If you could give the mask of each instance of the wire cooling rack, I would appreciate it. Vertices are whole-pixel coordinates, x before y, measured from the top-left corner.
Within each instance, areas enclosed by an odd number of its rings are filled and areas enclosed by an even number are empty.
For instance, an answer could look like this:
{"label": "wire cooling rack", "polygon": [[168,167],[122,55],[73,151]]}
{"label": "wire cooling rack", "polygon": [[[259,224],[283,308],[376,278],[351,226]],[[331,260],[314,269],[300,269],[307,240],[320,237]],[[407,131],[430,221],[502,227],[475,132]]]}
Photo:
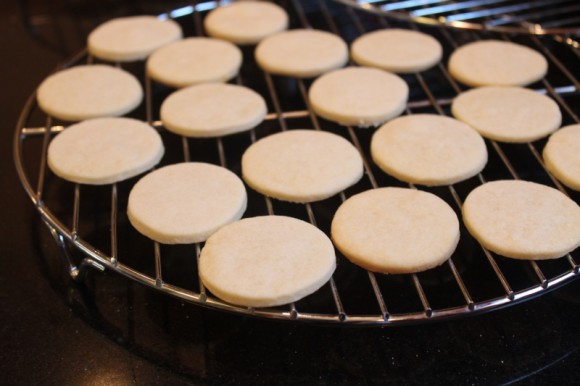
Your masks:
{"label": "wire cooling rack", "polygon": [[427,25],[435,25],[463,29],[542,35],[547,34],[580,34],[580,4],[575,0],[534,0],[530,1],[512,0],[388,0],[338,0],[347,5],[399,19]]}
{"label": "wire cooling rack", "polygon": [[[111,270],[168,295],[207,307],[255,317],[302,322],[383,325],[419,323],[475,314],[505,307],[540,295],[578,278],[580,251],[575,251],[561,259],[534,262],[508,259],[494,254],[481,247],[462,226],[459,247],[446,264],[426,272],[406,275],[387,275],[370,272],[354,265],[338,253],[336,272],[327,284],[315,293],[289,306],[259,309],[239,307],[225,303],[206,291],[198,277],[197,262],[203,244],[170,246],[155,243],[136,232],[127,221],[126,208],[128,195],[137,178],[104,187],[87,186],[69,183],[52,174],[46,165],[46,151],[51,138],[67,125],[41,113],[33,94],[24,107],[17,125],[14,141],[14,154],[17,172],[26,191],[61,249],[65,265],[74,279],[81,280],[88,269]],[[386,175],[371,162],[369,155],[370,139],[374,130],[340,126],[313,115],[306,93],[312,81],[273,76],[259,70],[253,58],[253,47],[245,47],[242,70],[234,82],[253,88],[265,97],[270,112],[263,123],[250,132],[214,139],[190,139],[167,132],[158,120],[159,105],[173,90],[153,82],[145,75],[143,62],[119,65],[143,79],[146,102],[130,116],[150,122],[161,133],[167,152],[160,166],[183,161],[203,161],[221,165],[240,175],[241,154],[250,144],[267,135],[283,130],[307,128],[332,132],[348,139],[363,154],[365,175],[359,183],[336,196],[320,202],[304,205],[285,203],[262,196],[248,188],[248,208],[245,217],[269,214],[290,215],[310,222],[328,234],[333,214],[345,198],[362,191],[383,186],[409,186]],[[334,2],[293,1],[284,4],[290,14],[291,28],[314,28],[327,30],[339,35],[349,43],[358,36],[373,29],[394,27],[421,30],[437,38],[444,46],[444,58],[438,66],[423,73],[403,75],[411,89],[406,114],[423,113],[450,115],[450,103],[464,88],[449,76],[445,64],[450,53],[461,44],[483,38],[514,40],[538,50],[549,59],[550,69],[546,78],[530,87],[551,97],[561,106],[564,124],[579,123],[580,85],[573,69],[580,68],[580,52],[560,37],[548,37],[479,33],[418,25],[362,11]],[[461,218],[461,203],[471,190],[488,180],[520,178],[553,186],[580,203],[580,195],[564,187],[545,170],[541,155],[545,140],[524,144],[503,144],[487,140],[489,163],[479,176],[451,186],[420,189],[432,192],[448,202]],[[202,21],[207,11],[218,5],[214,2],[203,2],[168,12],[160,17],[171,17],[181,24],[187,36],[203,35]],[[62,67],[96,61],[82,51]]]}

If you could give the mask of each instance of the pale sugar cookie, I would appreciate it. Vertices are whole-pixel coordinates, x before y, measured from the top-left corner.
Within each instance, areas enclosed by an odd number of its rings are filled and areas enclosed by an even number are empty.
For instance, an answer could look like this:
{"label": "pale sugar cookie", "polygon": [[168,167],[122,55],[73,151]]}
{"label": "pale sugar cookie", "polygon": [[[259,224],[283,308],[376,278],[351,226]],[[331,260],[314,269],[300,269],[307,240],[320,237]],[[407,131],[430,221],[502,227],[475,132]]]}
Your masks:
{"label": "pale sugar cookie", "polygon": [[573,201],[557,190],[541,184],[518,180],[502,180],[486,183],[473,190],[467,197],[463,206],[463,219],[468,230],[485,248],[504,256],[519,259],[548,259],[560,257],[580,246],[580,207]]}
{"label": "pale sugar cookie", "polygon": [[250,307],[263,307],[276,306],[296,301],[316,291],[329,280],[335,269],[335,253],[331,242],[325,234],[313,225],[294,218],[281,216],[264,216],[244,219],[223,227],[209,238],[201,252],[199,260],[199,273],[204,284],[214,295],[232,304]]}
{"label": "pale sugar cookie", "polygon": [[324,31],[309,29],[295,29],[271,35],[260,42],[256,48],[255,55],[257,63],[264,71],[274,74],[302,78],[315,77],[331,70],[344,66],[348,59],[348,48],[345,42],[337,35]]}
{"label": "pale sugar cookie", "polygon": [[245,181],[252,188],[265,195],[286,201],[306,203],[324,199],[334,195],[354,184],[362,177],[363,165],[360,154],[352,144],[340,136],[327,132],[311,130],[289,130],[263,138],[248,148],[242,158],[242,174]]}
{"label": "pale sugar cookie", "polygon": [[372,271],[387,273],[409,273],[422,271],[442,264],[452,255],[458,243],[460,235],[459,222],[455,213],[448,204],[433,194],[423,191],[401,188],[390,187],[370,190],[350,197],[339,207],[332,221],[331,230],[332,239],[336,247],[353,263]]}
{"label": "pale sugar cookie", "polygon": [[266,103],[260,95],[251,89],[241,86],[219,83],[206,83],[192,86],[176,91],[164,100],[160,112],[161,120],[166,128],[174,133],[190,137],[216,137],[249,130],[261,123],[267,112]]}
{"label": "pale sugar cookie", "polygon": [[367,33],[356,39],[351,46],[351,56],[357,64],[366,66],[375,67],[398,73],[407,73],[423,71],[432,67],[440,61],[442,54],[441,44],[434,38],[421,32],[401,29],[384,29]]}
{"label": "pale sugar cookie", "polygon": [[463,123],[451,118],[437,115],[417,114],[397,118],[385,124],[373,135],[371,143],[371,154],[374,161],[382,170],[402,181],[430,186],[453,184],[471,177],[480,172],[484,167],[487,161],[487,150],[483,139],[475,130]]}
{"label": "pale sugar cookie", "polygon": [[262,1],[242,1],[219,7],[210,12],[204,20],[204,26],[208,35],[217,38],[223,39],[239,45],[255,44],[270,35],[285,30],[288,26],[288,16],[285,10],[276,4]]}
{"label": "pale sugar cookie", "polygon": [[83,184],[100,185],[114,183],[137,175],[150,169],[159,162],[164,153],[164,147],[160,136],[152,127],[143,122],[128,118],[98,118],[78,123],[68,127],[52,140],[48,148],[48,165],[53,172],[64,179],[74,182]]}
{"label": "pale sugar cookie", "polygon": [[174,20],[161,20],[154,16],[133,16],[113,19],[102,24],[92,31],[88,37],[88,52],[94,56],[105,60],[125,62],[144,59],[156,49],[171,42],[181,39],[182,33],[180,26]]}
{"label": "pale sugar cookie", "polygon": [[451,75],[460,82],[472,87],[487,86],[525,86],[540,80],[547,72],[548,64],[546,60],[540,53],[525,46],[505,41],[493,40],[481,40],[461,46],[453,52],[449,59],[448,67]]}
{"label": "pale sugar cookie", "polygon": [[575,190],[580,190],[580,124],[565,126],[551,135],[543,151],[543,156],[546,167],[557,179],[567,186]]}
{"label": "pale sugar cookie", "polygon": [[218,39],[198,37],[192,37],[172,43],[161,48],[152,53],[147,62],[147,74],[153,79],[161,83],[172,87],[179,88],[195,84],[209,82],[225,82],[237,75],[242,62],[242,55],[240,49],[231,43]]}
{"label": "pale sugar cookie", "polygon": [[118,116],[126,114],[138,106],[142,101],[143,93],[140,83],[134,76],[124,70],[105,65],[81,65],[60,71],[48,77],[42,82],[37,91],[37,100],[41,110],[54,117],[69,121],[76,121],[93,118],[109,116]]}
{"label": "pale sugar cookie", "polygon": [[349,67],[330,72],[315,80],[309,91],[309,100],[316,114],[326,119],[345,125],[354,125],[364,127],[378,125],[401,114],[405,110],[409,91],[407,84],[399,76],[379,69],[363,67]]}
{"label": "pale sugar cookie", "polygon": [[468,124],[477,130],[482,136],[496,141],[520,143],[530,142],[545,137],[561,126],[561,112],[556,102],[549,97],[528,89],[516,87],[493,87],[489,86],[473,89],[462,93],[456,97],[452,104],[452,114],[458,119]]}
{"label": "pale sugar cookie", "polygon": [[167,166],[153,171],[137,182],[130,192],[127,212],[130,222],[139,232],[156,241],[166,244],[181,244],[202,242],[221,227],[242,217],[247,205],[246,191],[242,182],[235,174],[224,168],[215,165],[204,163],[189,162]]}

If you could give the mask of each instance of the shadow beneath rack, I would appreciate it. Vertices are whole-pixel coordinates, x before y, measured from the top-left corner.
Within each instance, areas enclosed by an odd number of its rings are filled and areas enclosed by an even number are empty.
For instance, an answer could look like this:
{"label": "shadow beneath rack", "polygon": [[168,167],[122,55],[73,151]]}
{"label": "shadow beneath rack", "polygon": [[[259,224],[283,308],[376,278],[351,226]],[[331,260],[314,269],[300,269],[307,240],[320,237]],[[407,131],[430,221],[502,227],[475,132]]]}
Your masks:
{"label": "shadow beneath rack", "polygon": [[91,271],[83,283],[73,282],[64,270],[52,238],[41,221],[37,220],[37,237],[35,245],[39,252],[38,262],[46,279],[73,313],[105,337],[132,353],[174,373],[180,374],[198,384],[215,384],[215,380],[220,384],[249,384],[259,380],[261,384],[294,384],[300,382],[325,385],[378,384],[425,384],[444,380],[454,384],[483,383],[499,384],[541,377],[551,369],[577,362],[580,338],[575,331],[580,320],[570,319],[567,314],[571,307],[580,309],[577,295],[580,288],[577,281],[564,289],[520,305],[471,318],[414,326],[383,328],[366,328],[339,325],[325,326],[268,321],[210,310],[169,297],[112,273]]}

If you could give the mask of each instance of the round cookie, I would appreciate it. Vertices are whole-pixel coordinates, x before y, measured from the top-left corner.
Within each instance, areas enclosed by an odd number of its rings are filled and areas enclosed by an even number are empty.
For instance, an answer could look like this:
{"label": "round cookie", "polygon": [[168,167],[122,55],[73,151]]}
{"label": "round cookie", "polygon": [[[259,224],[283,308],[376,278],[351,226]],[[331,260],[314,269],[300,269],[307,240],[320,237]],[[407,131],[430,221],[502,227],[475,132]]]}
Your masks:
{"label": "round cookie", "polygon": [[68,127],[52,140],[48,148],[48,165],[54,173],[64,179],[81,184],[101,185],[114,183],[137,175],[150,169],[158,163],[164,154],[164,147],[160,136],[155,129],[143,122],[128,118],[97,118],[78,123]]}
{"label": "round cookie", "polygon": [[331,70],[344,66],[348,60],[348,48],[345,42],[337,35],[324,31],[308,29],[296,29],[275,34],[264,39],[256,46],[255,57],[258,65],[265,71],[273,74],[301,78],[315,77]]}
{"label": "round cookie", "polygon": [[181,244],[202,242],[221,227],[242,217],[247,205],[247,197],[243,183],[235,174],[224,168],[212,164],[189,162],[175,164],[158,169],[150,173],[137,182],[130,192],[127,212],[130,222],[139,232],[156,241],[166,244]]}
{"label": "round cookie", "polygon": [[74,121],[107,116],[120,116],[136,108],[142,101],[143,93],[140,83],[134,76],[123,70],[106,65],[81,65],[60,71],[47,77],[41,84],[37,91],[37,100],[40,107],[43,111],[52,116],[63,120]]}
{"label": "round cookie", "polygon": [[519,259],[548,259],[560,257],[580,246],[580,207],[573,201],[557,190],[541,184],[518,180],[502,180],[486,183],[473,190],[467,197],[463,206],[463,219],[468,230],[485,248],[504,256]]}
{"label": "round cookie", "polygon": [[332,239],[336,247],[353,263],[372,271],[395,274],[419,272],[442,264],[452,255],[458,243],[460,235],[459,222],[455,213],[444,201],[431,193],[410,189],[389,187],[370,190],[350,197],[339,207],[332,221],[331,230]]}
{"label": "round cookie", "polygon": [[200,254],[199,263],[199,271],[202,282],[216,296],[232,304],[250,307],[265,307],[283,305],[300,299],[316,291],[329,280],[335,269],[335,253],[332,243],[325,234],[313,225],[294,218],[282,216],[264,216],[244,219],[223,227],[208,239]]}
{"label": "round cookie", "polygon": [[266,102],[259,94],[248,88],[241,86],[219,83],[207,83],[192,86],[176,91],[166,98],[161,106],[160,115],[164,126],[171,132],[190,137],[216,137],[244,131],[253,128],[262,122],[267,112]]}
{"label": "round cookie", "polygon": [[558,105],[551,98],[528,89],[516,87],[493,87],[489,86],[470,90],[458,95],[452,103],[452,114],[458,119],[473,127],[483,136],[490,139],[503,142],[523,143],[537,140],[548,135],[560,127],[562,117]]}
{"label": "round cookie", "polygon": [[361,156],[351,143],[339,136],[328,132],[309,130],[291,130],[270,135],[256,142],[247,149],[242,158],[242,173],[244,181],[251,187],[264,195],[287,201],[304,203],[321,200],[332,196],[354,184],[362,177],[363,167]]}
{"label": "round cookie", "polygon": [[231,43],[218,39],[198,37],[192,37],[169,44],[153,52],[147,62],[147,74],[153,79],[163,84],[176,88],[180,88],[195,84],[209,82],[225,82],[237,75],[242,62],[242,54],[239,48]]}
{"label": "round cookie", "polygon": [[454,119],[442,116],[425,114],[419,114],[400,117],[386,123],[374,133],[371,143],[371,154],[374,161],[383,171],[402,181],[430,186],[449,185],[469,178],[480,172],[487,162],[487,150],[483,139],[475,130],[463,123]]}
{"label": "round cookie", "polygon": [[548,66],[546,59],[538,52],[525,46],[505,41],[493,40],[481,40],[464,45],[455,50],[450,56],[448,66],[449,74],[462,83],[472,87],[487,86],[526,86],[539,80],[545,76]]}
{"label": "round cookie", "polygon": [[567,186],[575,190],[580,191],[580,124],[565,126],[551,135],[543,151],[544,162],[547,169],[559,180]]}
{"label": "round cookie", "polygon": [[362,67],[349,67],[330,72],[315,80],[309,90],[309,99],[312,107],[316,114],[326,119],[337,122],[343,125],[354,125],[364,127],[378,125],[401,114],[405,110],[409,91],[407,84],[397,75],[377,69]]}
{"label": "round cookie", "polygon": [[229,41],[233,43],[242,45],[251,44],[256,44],[264,38],[275,33],[285,30],[288,26],[288,16],[285,10],[279,6],[273,3],[258,1],[242,1],[219,7],[210,12],[204,20],[204,25],[207,35]]}
{"label": "round cookie", "polygon": [[367,33],[357,38],[351,45],[351,58],[359,65],[374,67],[398,73],[409,73],[427,70],[435,65],[442,59],[442,45],[434,38],[429,35],[416,31],[400,29],[384,29]]}
{"label": "round cookie", "polygon": [[181,39],[182,33],[180,26],[174,20],[161,20],[154,16],[134,16],[113,19],[101,24],[88,35],[88,50],[91,55],[106,60],[124,62],[144,59],[156,49],[162,46]]}

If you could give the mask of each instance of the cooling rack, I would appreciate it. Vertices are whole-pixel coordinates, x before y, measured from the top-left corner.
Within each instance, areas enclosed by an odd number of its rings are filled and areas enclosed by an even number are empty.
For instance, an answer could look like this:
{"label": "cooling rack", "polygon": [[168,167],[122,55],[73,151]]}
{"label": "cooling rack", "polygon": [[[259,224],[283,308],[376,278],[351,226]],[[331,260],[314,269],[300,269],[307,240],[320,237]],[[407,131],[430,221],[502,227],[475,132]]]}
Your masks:
{"label": "cooling rack", "polygon": [[[52,174],[45,164],[48,142],[68,124],[46,116],[38,107],[33,93],[24,107],[17,124],[14,141],[15,165],[23,186],[62,251],[64,264],[73,278],[80,281],[92,269],[112,271],[170,296],[211,308],[267,319],[352,325],[396,325],[428,322],[496,310],[546,293],[578,277],[580,254],[578,250],[556,260],[534,262],[508,259],[486,250],[473,239],[462,225],[460,245],[447,263],[430,271],[409,275],[388,275],[372,273],[354,265],[337,252],[337,270],[329,282],[314,294],[288,306],[254,309],[227,304],[206,291],[198,276],[197,259],[204,244],[170,246],[157,244],[137,233],[129,223],[125,212],[129,191],[138,178],[103,187],[88,186],[69,183]],[[262,196],[248,188],[248,209],[245,216],[272,214],[290,215],[310,222],[328,234],[333,214],[345,198],[362,191],[382,186],[403,186],[430,191],[448,202],[461,219],[461,204],[471,190],[488,180],[521,178],[555,187],[579,203],[579,194],[564,187],[545,170],[541,155],[545,140],[524,144],[503,144],[486,140],[489,156],[488,165],[478,176],[451,186],[432,188],[409,186],[386,175],[371,162],[369,155],[370,138],[374,130],[340,126],[315,116],[308,103],[307,91],[312,81],[273,76],[261,71],[253,61],[253,47],[245,47],[242,70],[234,82],[253,88],[266,98],[269,113],[263,123],[250,132],[214,139],[190,139],[167,132],[158,119],[159,104],[173,90],[153,82],[145,76],[144,63],[116,64],[142,78],[146,101],[132,116],[150,122],[162,135],[167,150],[161,165],[185,161],[203,161],[221,165],[240,175],[241,154],[250,144],[271,133],[299,128],[329,131],[347,138],[363,155],[365,175],[359,183],[336,196],[320,202],[304,205],[285,203]],[[450,78],[445,66],[448,56],[457,46],[477,39],[490,38],[513,40],[542,52],[549,59],[550,69],[546,78],[530,87],[551,97],[561,106],[564,124],[579,123],[580,85],[573,69],[580,66],[580,52],[557,37],[497,34],[427,27],[361,11],[339,3],[320,0],[315,2],[297,1],[283,2],[290,15],[291,27],[324,29],[339,35],[349,43],[360,34],[374,29],[394,27],[422,30],[437,38],[444,46],[444,58],[437,67],[422,73],[403,75],[411,89],[406,114],[423,113],[450,115],[451,100],[465,88]],[[182,25],[186,36],[203,35],[202,21],[207,11],[216,6],[216,2],[204,2],[173,10],[159,17],[172,17]],[[83,51],[62,66],[96,62]]]}
{"label": "cooling rack", "polygon": [[439,0],[337,0],[343,3],[360,9],[385,15],[390,17],[428,25],[436,25],[454,28],[540,35],[549,34],[580,34],[580,4],[575,0],[534,0],[530,1],[512,0],[459,0],[455,1]]}

